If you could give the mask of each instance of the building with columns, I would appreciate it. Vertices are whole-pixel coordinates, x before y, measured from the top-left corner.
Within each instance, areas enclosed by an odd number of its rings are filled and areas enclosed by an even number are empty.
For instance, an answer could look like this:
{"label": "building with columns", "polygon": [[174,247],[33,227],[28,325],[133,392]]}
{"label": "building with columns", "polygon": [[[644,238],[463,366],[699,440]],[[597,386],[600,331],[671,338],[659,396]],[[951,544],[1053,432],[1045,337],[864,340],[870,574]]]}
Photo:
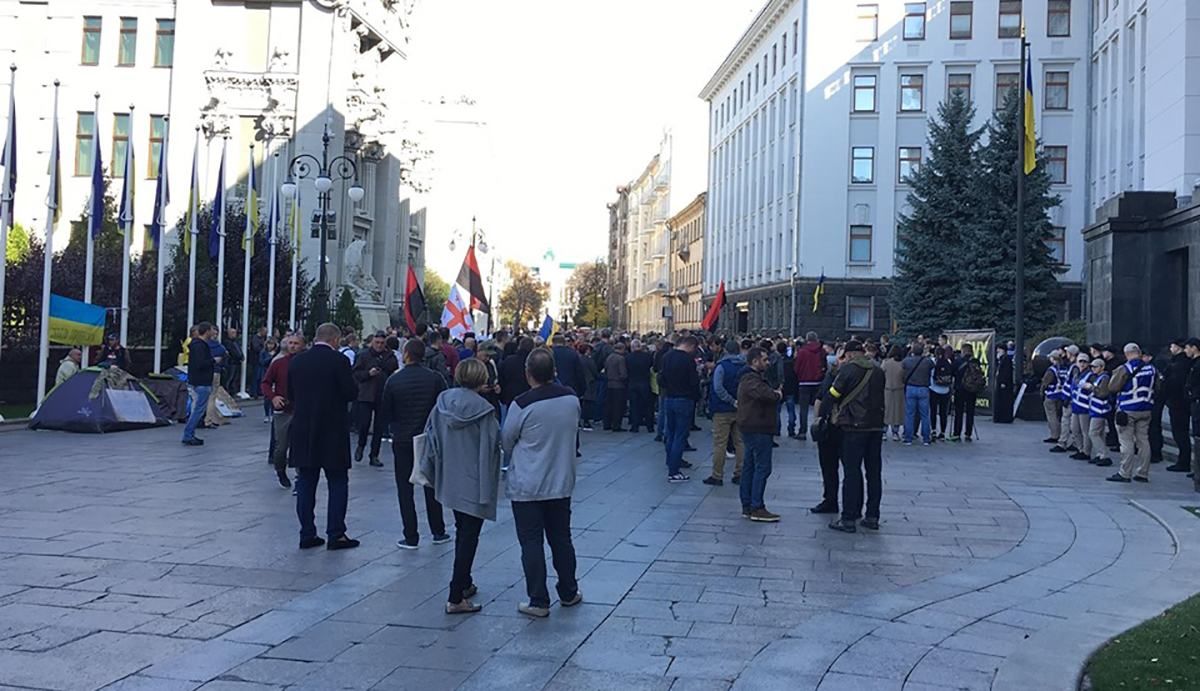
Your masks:
{"label": "building with columns", "polygon": [[670,216],[671,136],[666,134],[660,144],[659,151],[632,182],[618,189],[619,200],[610,207],[610,274],[620,273],[620,278],[610,284],[610,294],[616,293],[613,315],[616,327],[641,332],[663,332],[669,325],[670,262],[669,257],[671,240],[667,222]]}
{"label": "building with columns", "polygon": [[[270,188],[283,182],[289,158],[302,152],[322,156],[322,135],[328,127],[333,137],[329,156],[344,155],[354,160],[365,197],[355,204],[345,194],[352,181],[336,182],[330,196],[336,239],[329,240],[327,263],[331,293],[351,287],[371,329],[397,317],[408,263],[423,261],[423,214],[406,204],[423,152],[399,104],[405,77],[412,0],[53,0],[41,2],[0,0],[0,30],[8,39],[0,50],[0,61],[15,64],[20,142],[16,221],[34,229],[44,226],[53,80],[61,80],[59,121],[63,166],[63,220],[78,218],[88,201],[92,138],[98,136],[108,175],[121,176],[126,147],[133,145],[140,175],[133,246],[140,249],[152,210],[158,149],[167,144],[172,196],[167,215],[172,224],[186,213],[189,174],[197,136],[202,198],[212,200],[222,146],[228,145],[227,197],[234,206],[244,199],[247,171],[254,165],[265,214]],[[301,213],[306,222],[301,258],[310,276],[318,275],[319,243],[308,226],[318,206],[312,179],[299,183]],[[69,224],[59,224],[56,245],[66,243]],[[180,240],[172,227],[165,242]],[[101,93],[98,110],[92,93]]]}
{"label": "building with columns", "polygon": [[672,313],[673,329],[699,329],[705,310],[702,300],[703,289],[702,274],[706,216],[705,209],[707,193],[703,192],[667,222],[670,239],[670,289],[668,294],[672,301]]}
{"label": "building with columns", "polygon": [[628,275],[627,237],[630,206],[629,187],[619,186],[616,190],[617,200],[607,206],[609,213],[609,247],[607,267],[608,277],[608,310],[613,329],[627,329],[629,322],[629,310],[627,302]]}

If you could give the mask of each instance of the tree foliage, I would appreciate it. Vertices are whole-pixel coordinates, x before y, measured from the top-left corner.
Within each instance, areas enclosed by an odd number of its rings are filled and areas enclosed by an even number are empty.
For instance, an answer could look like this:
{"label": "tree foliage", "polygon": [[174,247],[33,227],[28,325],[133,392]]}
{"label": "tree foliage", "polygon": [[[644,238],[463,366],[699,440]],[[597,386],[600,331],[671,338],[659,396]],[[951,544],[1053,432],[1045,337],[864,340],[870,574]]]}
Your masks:
{"label": "tree foliage", "polygon": [[602,260],[578,265],[567,282],[568,309],[573,313],[575,324],[597,328],[603,328],[610,324],[607,306],[608,287],[607,264]]}
{"label": "tree foliage", "polygon": [[444,306],[449,297],[450,286],[440,275],[431,269],[425,268],[423,292],[425,298],[427,315],[423,318],[418,315],[417,320],[432,324],[439,321]]}
{"label": "tree foliage", "polygon": [[534,275],[528,266],[509,260],[505,265],[510,275],[510,281],[499,297],[499,307],[501,316],[500,323],[512,324],[513,330],[519,330],[531,320],[540,315],[549,296],[549,286]]}
{"label": "tree foliage", "polygon": [[9,230],[7,235],[5,252],[6,256],[6,264],[11,265],[22,261],[28,254],[30,250],[31,235],[25,227],[19,224],[14,224]]}
{"label": "tree foliage", "polygon": [[352,293],[348,287],[343,287],[335,306],[332,321],[344,330],[350,329],[359,334],[363,328],[363,321],[361,313],[357,307]]}

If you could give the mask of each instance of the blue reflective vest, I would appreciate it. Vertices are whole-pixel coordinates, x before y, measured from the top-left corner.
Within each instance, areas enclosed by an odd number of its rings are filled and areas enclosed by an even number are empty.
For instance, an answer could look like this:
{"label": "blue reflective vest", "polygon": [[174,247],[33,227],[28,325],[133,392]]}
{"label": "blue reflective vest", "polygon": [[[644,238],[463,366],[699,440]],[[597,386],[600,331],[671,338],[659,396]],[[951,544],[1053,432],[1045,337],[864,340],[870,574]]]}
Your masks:
{"label": "blue reflective vest", "polygon": [[1087,371],[1080,371],[1071,386],[1071,409],[1073,414],[1082,415],[1090,414],[1090,397],[1088,392],[1083,390],[1082,384],[1086,383],[1092,375]]}
{"label": "blue reflective vest", "polygon": [[1090,416],[1093,418],[1100,418],[1105,417],[1111,413],[1111,400],[1107,395],[1101,396],[1097,394],[1097,390],[1108,382],[1109,376],[1106,372],[1097,376],[1088,375],[1093,388],[1088,392],[1088,396],[1090,403]]}
{"label": "blue reflective vest", "polygon": [[1128,371],[1129,375],[1117,397],[1118,409],[1127,412],[1138,412],[1151,411],[1153,407],[1153,389],[1157,373],[1155,367],[1151,364],[1142,364],[1136,368],[1129,362],[1122,366]]}
{"label": "blue reflective vest", "polygon": [[1069,400],[1071,396],[1070,391],[1070,371],[1067,367],[1053,366],[1049,369],[1054,373],[1055,381],[1047,386],[1044,392],[1045,398],[1049,400],[1060,401]]}

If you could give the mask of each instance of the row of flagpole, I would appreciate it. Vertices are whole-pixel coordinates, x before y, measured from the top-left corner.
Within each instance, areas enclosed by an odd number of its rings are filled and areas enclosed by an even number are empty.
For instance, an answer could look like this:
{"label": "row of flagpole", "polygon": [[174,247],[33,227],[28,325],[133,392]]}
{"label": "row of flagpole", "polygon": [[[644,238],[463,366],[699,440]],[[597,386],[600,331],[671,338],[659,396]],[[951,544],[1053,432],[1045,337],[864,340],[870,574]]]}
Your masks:
{"label": "row of flagpole", "polygon": [[[54,253],[53,234],[62,212],[58,101],[60,82],[55,80],[45,232],[38,379],[38,403],[45,395],[48,371],[51,274]],[[165,276],[163,242],[167,228],[166,211],[169,202],[168,163],[169,118],[164,117],[162,142],[158,159],[153,217],[149,230],[149,245],[156,250],[156,287],[154,371],[162,371]],[[128,341],[131,239],[133,234],[136,170],[133,139],[126,142],[122,192],[117,220],[123,234],[120,322],[120,339],[123,345]],[[17,147],[15,89],[16,65],[12,65],[7,130],[0,161],[4,172],[0,182],[0,250],[6,247],[8,232],[15,222],[14,205],[17,180]],[[88,210],[84,303],[93,302],[95,240],[103,230],[104,208],[104,183],[102,154],[98,126],[94,128],[92,147],[91,194]],[[199,237],[200,188],[199,179],[200,128],[196,127],[186,227],[182,240],[189,264],[187,317],[189,326],[195,323],[196,250]],[[210,255],[218,261],[216,325],[223,326],[226,206],[225,197],[225,166],[229,136],[222,141],[222,153],[212,210],[214,227],[209,236]],[[251,326],[249,308],[251,269],[258,215],[258,192],[255,179],[254,148],[251,144],[246,203],[246,226],[242,249],[245,253],[242,320],[244,353],[248,351]],[[266,327],[272,329],[275,315],[275,267],[279,226],[283,220],[279,198],[279,152],[275,150],[267,176],[271,183],[270,207],[266,230],[270,253]],[[293,196],[289,229],[292,243],[291,290],[288,325],[296,329],[300,231],[299,194]],[[6,252],[0,251],[0,316],[4,302]],[[248,362],[242,372],[241,391],[246,394]],[[100,113],[98,92],[95,96],[95,113]],[[84,348],[85,366],[89,354]],[[0,338],[4,322],[0,319]]]}

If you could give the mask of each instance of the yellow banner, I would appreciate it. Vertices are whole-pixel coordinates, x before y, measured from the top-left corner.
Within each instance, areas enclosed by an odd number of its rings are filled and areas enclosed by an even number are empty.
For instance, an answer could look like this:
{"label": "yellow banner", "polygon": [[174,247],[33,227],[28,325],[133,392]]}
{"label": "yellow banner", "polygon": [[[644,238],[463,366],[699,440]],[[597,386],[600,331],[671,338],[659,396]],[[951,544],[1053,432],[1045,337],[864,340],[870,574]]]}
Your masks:
{"label": "yellow banner", "polygon": [[67,345],[98,345],[103,343],[103,326],[95,326],[54,317],[50,317],[49,321],[48,338],[50,342]]}

